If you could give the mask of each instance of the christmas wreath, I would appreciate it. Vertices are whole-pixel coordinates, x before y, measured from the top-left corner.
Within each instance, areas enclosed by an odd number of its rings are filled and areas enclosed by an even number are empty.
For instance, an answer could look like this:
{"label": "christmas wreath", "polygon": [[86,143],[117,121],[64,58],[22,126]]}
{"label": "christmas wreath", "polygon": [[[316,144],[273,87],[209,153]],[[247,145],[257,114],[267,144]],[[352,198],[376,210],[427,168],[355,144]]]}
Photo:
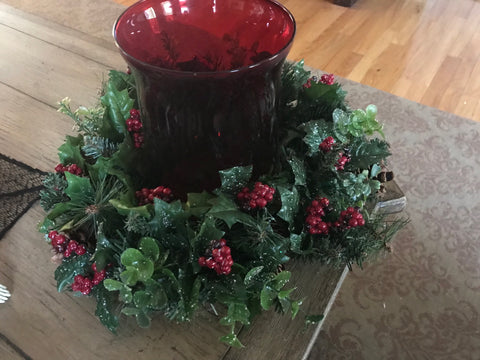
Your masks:
{"label": "christmas wreath", "polygon": [[232,346],[242,346],[235,334],[235,325],[248,324],[260,311],[272,309],[296,317],[302,301],[295,298],[294,284],[289,287],[289,260],[298,257],[316,261],[320,264],[361,264],[367,257],[383,248],[405,221],[401,220],[389,221],[371,211],[381,185],[378,177],[389,154],[389,144],[383,139],[382,127],[376,119],[376,106],[370,105],[365,110],[351,110],[345,102],[345,92],[330,74],[312,78],[301,62],[285,64],[282,74],[282,89],[277,115],[280,124],[282,153],[281,170],[252,179],[252,166],[236,167],[220,171],[221,186],[212,192],[188,193],[185,201],[176,198],[174,184],[159,184],[154,188],[144,188],[145,180],[134,170],[138,149],[142,147],[143,133],[133,77],[127,73],[111,71],[97,107],[72,110],[68,98],[61,101],[59,110],[73,118],[79,136],[68,136],[59,149],[60,164],[46,177],[40,203],[47,213],[39,228],[52,248],[53,258],[59,264],[55,272],[59,291],[73,291],[76,295],[93,296],[97,302],[96,314],[109,331],[116,332],[122,314],[135,317],[140,327],[148,327],[153,314],[160,313],[175,321],[189,321],[200,304],[219,304],[226,312],[219,322],[231,330],[221,340]]}

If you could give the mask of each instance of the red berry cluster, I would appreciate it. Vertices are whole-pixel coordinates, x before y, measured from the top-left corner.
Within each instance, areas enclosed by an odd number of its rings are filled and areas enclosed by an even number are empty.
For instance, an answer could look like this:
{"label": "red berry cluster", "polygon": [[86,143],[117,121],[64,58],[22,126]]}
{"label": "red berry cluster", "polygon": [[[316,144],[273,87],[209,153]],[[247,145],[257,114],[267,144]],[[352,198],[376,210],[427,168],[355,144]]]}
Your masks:
{"label": "red berry cluster", "polygon": [[348,229],[359,226],[363,226],[365,224],[365,220],[359,210],[353,207],[349,207],[340,213],[340,217],[337,221],[333,223],[333,226],[340,228],[344,228]]}
{"label": "red berry cluster", "polygon": [[142,146],[144,138],[142,130],[143,125],[140,119],[140,112],[136,109],[131,109],[130,112],[130,116],[126,121],[127,129],[133,136],[134,141],[134,145],[136,148],[140,148]]}
{"label": "red berry cluster", "polygon": [[339,157],[335,165],[336,170],[344,170],[345,165],[350,161],[350,157],[345,154],[346,153],[340,152],[339,155]]}
{"label": "red berry cluster", "polygon": [[106,269],[100,270],[102,271],[97,271],[96,265],[94,262],[91,267],[94,272],[93,278],[87,276],[79,275],[74,276],[74,282],[72,285],[72,291],[78,291],[85,295],[89,295],[93,287],[101,283],[105,279],[106,275]]}
{"label": "red berry cluster", "polygon": [[60,234],[56,231],[49,231],[48,237],[51,241],[52,247],[56,253],[61,253],[65,257],[70,257],[74,253],[77,255],[82,255],[86,253],[86,249],[85,246],[80,244],[76,240],[71,240],[63,234]]}
{"label": "red berry cluster", "polygon": [[319,146],[319,149],[324,152],[328,152],[332,150],[335,142],[334,138],[332,136],[328,136],[323,140]]}
{"label": "red berry cluster", "polygon": [[323,216],[328,212],[329,202],[328,198],[318,198],[313,200],[311,204],[307,209],[306,223],[310,234],[328,234],[332,228],[340,230],[343,230],[365,225],[365,221],[362,215],[357,208],[349,207],[340,213],[340,217],[333,223],[325,221]]}
{"label": "red berry cluster", "polygon": [[218,275],[226,275],[230,274],[232,265],[233,265],[233,260],[231,256],[231,249],[226,244],[226,239],[221,239],[219,240],[214,240],[211,242],[211,246],[207,249],[206,256],[199,257],[198,262],[201,267],[207,267],[210,269],[214,269]]}
{"label": "red berry cluster", "polygon": [[323,218],[329,205],[329,200],[326,198],[319,198],[312,201],[311,205],[307,207],[307,214],[306,221],[308,229],[310,234],[328,234],[330,226],[330,223],[324,221]]}
{"label": "red berry cluster", "polygon": [[62,174],[65,172],[69,172],[73,174],[78,176],[82,174],[82,169],[75,164],[70,164],[72,165],[65,166],[61,164],[59,164],[55,167],[55,171]]}
{"label": "red berry cluster", "polygon": [[323,74],[320,79],[320,80],[323,84],[330,85],[334,84],[335,80],[335,78],[333,74]]}
{"label": "red berry cluster", "polygon": [[252,191],[250,191],[248,187],[243,188],[242,191],[237,194],[237,199],[245,210],[249,210],[257,208],[265,208],[267,204],[271,202],[275,193],[275,189],[267,185],[260,182],[256,182]]}
{"label": "red berry cluster", "polygon": [[158,198],[164,201],[169,202],[173,199],[173,194],[171,189],[163,186],[159,186],[154,189],[143,188],[135,193],[136,198],[137,198],[139,205],[143,205],[153,203],[154,198]]}

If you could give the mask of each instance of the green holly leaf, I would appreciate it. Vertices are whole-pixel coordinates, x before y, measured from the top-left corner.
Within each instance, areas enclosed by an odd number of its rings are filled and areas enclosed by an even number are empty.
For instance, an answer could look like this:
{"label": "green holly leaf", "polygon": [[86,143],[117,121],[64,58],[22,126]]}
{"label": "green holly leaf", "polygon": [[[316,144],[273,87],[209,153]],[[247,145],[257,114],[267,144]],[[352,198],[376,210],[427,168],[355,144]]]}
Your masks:
{"label": "green holly leaf", "polygon": [[255,267],[249,270],[244,279],[244,283],[246,287],[252,286],[254,282],[256,277],[261,273],[264,268],[264,266],[257,266],[259,267]]}
{"label": "green holly leaf", "polygon": [[126,216],[130,214],[130,213],[134,213],[139,215],[145,218],[150,218],[151,215],[148,209],[150,205],[136,206],[132,206],[128,204],[126,200],[111,199],[109,202],[118,212],[120,214]]}
{"label": "green holly leaf", "polygon": [[305,316],[305,326],[313,325],[316,324],[321,321],[324,317],[324,315],[309,315]]}
{"label": "green holly leaf", "polygon": [[88,272],[89,268],[89,259],[90,255],[88,253],[80,256],[73,256],[69,258],[64,258],[62,262],[56,269],[54,275],[55,279],[57,282],[57,288],[58,292],[62,291],[72,284],[76,275],[84,275]]}
{"label": "green holly leaf", "polygon": [[96,286],[94,293],[97,301],[97,305],[96,309],[95,314],[100,320],[103,325],[109,330],[115,334],[119,324],[119,319],[116,313],[117,302],[114,295],[102,286]]}
{"label": "green holly leaf", "polygon": [[81,134],[76,137],[70,136],[66,136],[66,140],[58,149],[58,154],[60,161],[63,165],[75,164],[83,170],[85,169],[85,161],[81,153],[81,148],[83,145],[83,138]]}
{"label": "green holly leaf", "polygon": [[139,248],[141,252],[142,252],[144,256],[154,262],[158,260],[160,253],[159,247],[155,239],[154,239],[150,237],[143,237],[140,241]]}
{"label": "green holly leaf", "polygon": [[184,220],[186,220],[187,215],[183,209],[181,202],[177,200],[171,203],[166,202],[155,197],[154,202],[154,215],[149,223],[149,225],[154,229],[155,233],[162,234],[174,231],[176,231],[178,234],[182,229],[185,230]]}
{"label": "green holly leaf", "polygon": [[292,319],[294,319],[296,317],[303,302],[302,300],[298,300],[296,301],[292,301],[291,304],[291,311]]}
{"label": "green holly leaf", "polygon": [[273,304],[275,299],[277,298],[277,293],[274,289],[267,285],[265,285],[260,294],[260,301],[261,305],[264,310],[269,310]]}
{"label": "green holly leaf", "polygon": [[214,196],[205,191],[201,193],[187,193],[187,199],[186,206],[188,210],[191,215],[199,218],[203,215],[211,208],[211,204],[209,202]]}
{"label": "green holly leaf", "polygon": [[280,186],[276,189],[278,189],[281,199],[282,204],[281,208],[278,212],[279,217],[287,222],[291,225],[298,210],[299,202],[299,194],[296,188],[294,186],[291,191],[287,188]]}
{"label": "green holly leaf", "polygon": [[313,120],[308,122],[301,125],[300,129],[304,131],[305,133],[303,140],[308,146],[309,150],[308,155],[310,156],[319,152],[319,146],[324,139],[329,136],[333,133],[333,129],[332,124],[323,120]]}
{"label": "green holly leaf", "polygon": [[293,289],[283,290],[278,292],[278,299],[287,299],[289,296],[296,288],[291,288]]}
{"label": "green holly leaf", "polygon": [[[105,89],[105,95],[101,97],[101,102],[107,109],[108,118],[109,122],[109,127],[115,129],[118,134],[122,136],[126,134],[126,125],[125,121],[130,117],[129,111],[133,108],[134,100],[129,97],[128,89],[124,89],[119,91],[115,86],[114,82],[109,81]],[[102,129],[102,136],[105,131],[108,135],[108,129]],[[119,139],[117,135],[116,139]]]}
{"label": "green holly leaf", "polygon": [[117,90],[121,90],[129,88],[131,86],[133,79],[133,75],[123,72],[114,70],[110,70],[109,73],[109,82],[112,83],[113,87],[117,89]]}
{"label": "green holly leaf", "polygon": [[302,253],[302,246],[305,236],[303,232],[300,234],[296,234],[292,233],[290,234],[290,238],[291,250],[296,253]]}
{"label": "green holly leaf", "polygon": [[227,317],[228,317],[234,322],[240,322],[245,325],[249,325],[250,323],[249,319],[250,315],[250,313],[246,304],[242,303],[229,303],[228,308]]}
{"label": "green holly leaf", "polygon": [[287,271],[283,271],[276,275],[272,282],[272,286],[276,291],[280,291],[289,281],[291,277],[291,272]]}
{"label": "green holly leaf", "polygon": [[197,235],[194,239],[193,237],[192,248],[198,240],[204,240],[200,243],[210,242],[208,241],[215,239],[220,239],[224,236],[225,232],[217,228],[215,220],[211,216],[207,216],[201,225]]}
{"label": "green holly leaf", "polygon": [[72,174],[69,172],[65,172],[65,176],[68,185],[64,192],[68,195],[72,202],[88,204],[92,204],[95,197],[95,191],[93,188],[89,178],[87,177],[83,177]]}
{"label": "green holly leaf", "polygon": [[241,348],[245,346],[241,343],[236,335],[237,334],[232,333],[221,337],[220,340],[220,341],[225,343],[232,347]]}
{"label": "green holly leaf", "polygon": [[292,157],[292,159],[288,160],[295,178],[295,185],[305,186],[306,184],[306,171],[304,162],[300,159],[296,157]]}
{"label": "green holly leaf", "polygon": [[221,191],[226,193],[233,194],[238,193],[241,189],[247,185],[251,177],[252,173],[253,165],[247,166],[241,166],[235,167],[225,170],[218,171],[221,179]]}
{"label": "green holly leaf", "polygon": [[239,209],[233,200],[229,199],[223,195],[219,195],[218,197],[211,200],[212,208],[208,211],[207,215],[223,220],[227,225],[230,229],[235,223],[241,223],[254,226],[256,222],[251,216],[239,210]]}
{"label": "green holly leaf", "polygon": [[107,239],[103,231],[103,223],[99,225],[99,229],[97,232],[97,242],[95,251],[94,256],[94,261],[98,271],[104,269],[107,265],[113,261],[114,251],[113,251],[111,242]]}

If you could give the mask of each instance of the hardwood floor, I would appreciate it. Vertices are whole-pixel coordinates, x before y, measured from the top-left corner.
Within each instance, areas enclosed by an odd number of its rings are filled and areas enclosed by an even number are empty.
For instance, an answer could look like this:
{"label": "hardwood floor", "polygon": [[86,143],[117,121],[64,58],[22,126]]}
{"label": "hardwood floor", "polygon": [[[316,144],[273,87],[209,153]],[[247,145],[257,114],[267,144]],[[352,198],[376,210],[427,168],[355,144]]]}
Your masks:
{"label": "hardwood floor", "polygon": [[[333,0],[280,0],[293,14],[297,23],[297,35],[289,58],[293,60],[304,59],[308,65],[394,94],[417,102],[475,120],[480,121],[480,0],[360,0],[350,9],[332,4]],[[133,4],[135,0],[114,0],[125,5]]]}

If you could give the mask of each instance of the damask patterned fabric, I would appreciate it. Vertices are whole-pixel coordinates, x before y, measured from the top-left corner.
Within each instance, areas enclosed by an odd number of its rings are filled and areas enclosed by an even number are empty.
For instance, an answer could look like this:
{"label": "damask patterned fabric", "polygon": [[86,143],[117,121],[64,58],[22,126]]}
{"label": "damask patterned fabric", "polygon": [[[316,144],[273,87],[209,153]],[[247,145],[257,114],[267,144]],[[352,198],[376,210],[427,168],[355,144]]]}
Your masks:
{"label": "damask patterned fabric", "polygon": [[44,173],[17,161],[10,159],[0,153],[0,239],[14,224],[19,217],[24,214],[39,197],[39,192],[42,187],[42,181]]}
{"label": "damask patterned fabric", "polygon": [[385,123],[385,132],[393,153],[389,166],[395,171],[396,181],[405,193],[408,201],[406,212],[411,221],[395,238],[392,244],[393,252],[372,262],[362,270],[356,269],[348,274],[309,359],[401,360],[428,359],[437,360],[480,359],[480,223],[478,219],[480,212],[480,123],[465,119],[414,103],[363,85],[344,80],[352,107],[364,107],[372,102],[379,107],[379,119]]}

